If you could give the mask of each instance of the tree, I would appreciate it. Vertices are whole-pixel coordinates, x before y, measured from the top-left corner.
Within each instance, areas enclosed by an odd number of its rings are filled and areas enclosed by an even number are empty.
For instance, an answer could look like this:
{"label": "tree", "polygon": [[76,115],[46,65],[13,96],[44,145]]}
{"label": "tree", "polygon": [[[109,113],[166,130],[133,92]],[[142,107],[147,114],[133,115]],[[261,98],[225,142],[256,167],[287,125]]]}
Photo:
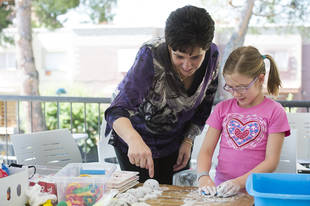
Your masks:
{"label": "tree", "polygon": [[[116,0],[65,0],[67,1],[59,0],[15,0],[16,23],[17,31],[16,40],[15,40],[17,51],[17,68],[24,72],[23,85],[23,94],[30,96],[39,96],[39,74],[35,67],[32,46],[32,26],[31,15],[35,16],[33,23],[37,26],[42,26],[53,29],[61,27],[64,24],[57,18],[61,15],[65,14],[71,9],[77,8],[79,6],[83,7],[88,10],[90,17],[93,22],[99,23],[103,21],[107,21],[112,19],[111,10],[112,5],[116,3]],[[27,114],[27,131],[38,131],[46,129],[40,102],[34,102],[28,105]],[[31,125],[30,118],[33,121]]]}
{"label": "tree", "polygon": [[[225,19],[218,19],[217,22],[226,23],[232,23],[234,19],[238,20],[234,23],[235,27],[228,41],[225,45],[224,51],[220,63],[220,74],[222,74],[224,64],[226,61],[229,55],[234,49],[243,45],[249,26],[263,26],[266,24],[278,24],[285,25],[288,29],[292,26],[301,25],[309,18],[310,12],[310,1],[306,0],[289,0],[285,1],[279,0],[265,0],[261,1],[253,0],[245,0],[238,5],[234,4],[235,2],[232,0],[225,1],[230,8],[238,12],[238,18],[232,18],[231,13],[227,14]],[[224,81],[222,75],[220,75],[219,87],[217,97],[219,100],[228,99],[228,94],[224,92],[222,88],[224,84]],[[223,4],[218,5],[218,2],[211,1],[212,7],[217,9],[223,14]],[[210,9],[210,3],[210,1],[203,1],[205,4],[209,3],[206,7]],[[215,2],[219,7],[214,7]],[[219,17],[223,18],[223,16]]]}
{"label": "tree", "polygon": [[[15,0],[16,10],[16,20],[17,32],[15,41],[16,45],[16,56],[17,68],[22,70],[24,74],[22,83],[23,85],[23,94],[31,96],[39,96],[39,74],[35,67],[32,46],[31,8],[31,0]],[[45,130],[46,128],[43,116],[42,109],[40,102],[34,102],[32,103],[28,102],[27,105],[27,131],[38,131]]]}

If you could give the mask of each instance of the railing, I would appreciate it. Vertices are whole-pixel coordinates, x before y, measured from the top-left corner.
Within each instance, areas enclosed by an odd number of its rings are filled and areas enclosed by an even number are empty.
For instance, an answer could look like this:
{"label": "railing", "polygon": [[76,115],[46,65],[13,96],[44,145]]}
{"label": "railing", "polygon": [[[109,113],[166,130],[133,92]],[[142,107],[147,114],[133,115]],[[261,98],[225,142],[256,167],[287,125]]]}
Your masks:
{"label": "railing", "polygon": [[[26,103],[30,103],[30,110],[31,118],[30,116],[31,131],[26,132],[33,132],[32,117],[32,102],[42,102],[42,111],[44,118],[46,115],[46,103],[56,103],[57,111],[56,110],[57,121],[55,129],[64,128],[60,123],[61,109],[62,103],[70,103],[70,127],[68,128],[73,134],[73,123],[74,119],[72,110],[74,104],[83,104],[83,133],[87,134],[89,132],[87,126],[87,105],[93,104],[97,105],[97,110],[96,114],[97,118],[97,136],[100,136],[100,127],[102,118],[101,114],[105,107],[106,107],[110,104],[111,100],[110,98],[76,97],[50,96],[22,96],[4,95],[0,95],[0,101],[2,105],[0,117],[1,121],[0,133],[5,140],[1,142],[5,148],[1,155],[5,154],[7,162],[8,160],[8,155],[13,152],[9,151],[9,135],[15,133],[22,133],[21,128],[21,114],[24,114],[22,104],[26,102]],[[86,157],[85,148],[83,156]],[[13,102],[15,106],[10,106]],[[76,134],[77,138],[81,135]],[[14,121],[11,120],[14,119]]]}
{"label": "railing", "polygon": [[[97,135],[100,136],[100,132],[101,118],[104,118],[99,114],[104,110],[103,106],[107,107],[111,102],[111,98],[103,98],[81,97],[75,97],[53,96],[22,96],[4,95],[0,95],[0,101],[3,105],[2,112],[0,115],[3,125],[1,125],[0,132],[4,137],[5,153],[6,157],[8,157],[9,151],[9,135],[13,133],[21,133],[21,125],[20,127],[21,119],[21,104],[24,102],[30,102],[30,106],[34,102],[42,102],[42,106],[43,116],[46,117],[46,104],[52,102],[56,103],[57,107],[57,128],[62,128],[62,125],[60,124],[61,108],[62,103],[70,103],[70,128],[71,134],[73,128],[72,105],[75,104],[83,104],[83,120],[84,118],[83,127],[83,132],[88,134],[87,121],[87,115],[86,108],[88,104],[94,104],[98,105],[97,116]],[[294,112],[295,110],[299,112],[309,112],[310,105],[310,101],[277,101],[280,103],[286,108],[288,112]],[[16,102],[16,109],[15,107],[16,114],[12,117],[16,119],[16,128],[12,129],[9,125],[10,119],[8,115],[8,106],[9,102]],[[219,103],[216,100],[214,104]],[[31,115],[31,123],[33,118]],[[31,132],[33,127],[31,124]]]}

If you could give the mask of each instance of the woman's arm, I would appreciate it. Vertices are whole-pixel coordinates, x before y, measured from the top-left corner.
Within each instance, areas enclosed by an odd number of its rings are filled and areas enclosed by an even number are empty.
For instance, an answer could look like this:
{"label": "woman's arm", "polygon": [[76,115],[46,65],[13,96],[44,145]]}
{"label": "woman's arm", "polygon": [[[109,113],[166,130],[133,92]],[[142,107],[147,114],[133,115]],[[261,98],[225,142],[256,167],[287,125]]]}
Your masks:
{"label": "woman's arm", "polygon": [[121,139],[122,138],[128,145],[128,156],[131,164],[134,164],[139,167],[148,169],[150,177],[153,177],[153,163],[151,150],[149,148],[145,143],[140,135],[134,128],[130,120],[130,116],[129,112],[138,110],[138,108],[147,94],[152,84],[154,73],[154,68],[152,54],[151,50],[144,45],[139,51],[133,65],[123,80],[118,87],[119,92],[109,107],[105,112],[105,117],[107,121],[107,128],[106,135],[112,127]]}
{"label": "woman's arm", "polygon": [[122,118],[119,118],[113,122],[113,128],[118,135],[127,143],[129,149],[128,150],[128,156],[131,164],[134,164],[139,167],[148,169],[149,171],[149,176],[152,178],[154,175],[154,166],[152,157],[152,153],[150,149],[145,143],[140,135],[133,127],[129,119],[124,117],[120,117]]}
{"label": "woman's arm", "polygon": [[147,94],[153,82],[154,73],[154,69],[152,53],[149,47],[143,46],[139,51],[133,65],[118,87],[118,92],[115,98],[109,107],[105,112],[105,118],[107,122],[107,128],[106,135],[108,134],[113,126],[113,122],[117,119],[121,117],[125,117],[129,118],[129,110],[136,111],[140,105]]}

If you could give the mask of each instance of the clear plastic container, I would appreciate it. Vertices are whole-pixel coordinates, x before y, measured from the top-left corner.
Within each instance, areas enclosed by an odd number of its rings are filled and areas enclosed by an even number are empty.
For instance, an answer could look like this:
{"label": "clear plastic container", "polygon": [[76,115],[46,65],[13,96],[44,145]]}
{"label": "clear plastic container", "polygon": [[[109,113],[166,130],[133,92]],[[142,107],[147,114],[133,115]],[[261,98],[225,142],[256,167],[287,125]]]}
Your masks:
{"label": "clear plastic container", "polygon": [[57,187],[57,192],[58,202],[63,201],[69,201],[73,205],[92,205],[98,200],[99,200],[106,191],[106,183],[110,177],[112,173],[116,170],[116,165],[107,163],[71,163],[67,165],[54,175],[55,180]]}
{"label": "clear plastic container", "polygon": [[310,174],[276,173],[254,173],[249,176],[246,183],[246,190],[250,195],[254,196],[255,206],[280,206],[310,206]]}

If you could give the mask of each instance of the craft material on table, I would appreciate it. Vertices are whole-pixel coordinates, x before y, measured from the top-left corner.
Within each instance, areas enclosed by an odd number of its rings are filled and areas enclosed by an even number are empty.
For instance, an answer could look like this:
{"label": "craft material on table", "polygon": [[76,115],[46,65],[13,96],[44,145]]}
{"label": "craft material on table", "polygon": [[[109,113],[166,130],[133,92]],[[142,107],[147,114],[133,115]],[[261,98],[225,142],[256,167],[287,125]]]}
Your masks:
{"label": "craft material on table", "polygon": [[138,172],[128,171],[115,171],[111,176],[107,182],[107,189],[116,189],[120,191],[121,192],[125,191],[133,187],[139,183],[138,180],[139,179]]}
{"label": "craft material on table", "polygon": [[164,185],[159,186],[163,188],[167,188],[159,196],[154,199],[149,199],[144,202],[152,206],[203,206],[252,206],[254,202],[253,197],[245,193],[238,194],[238,195],[226,198],[215,197],[211,198],[207,198],[199,193],[198,188],[196,187]]}

